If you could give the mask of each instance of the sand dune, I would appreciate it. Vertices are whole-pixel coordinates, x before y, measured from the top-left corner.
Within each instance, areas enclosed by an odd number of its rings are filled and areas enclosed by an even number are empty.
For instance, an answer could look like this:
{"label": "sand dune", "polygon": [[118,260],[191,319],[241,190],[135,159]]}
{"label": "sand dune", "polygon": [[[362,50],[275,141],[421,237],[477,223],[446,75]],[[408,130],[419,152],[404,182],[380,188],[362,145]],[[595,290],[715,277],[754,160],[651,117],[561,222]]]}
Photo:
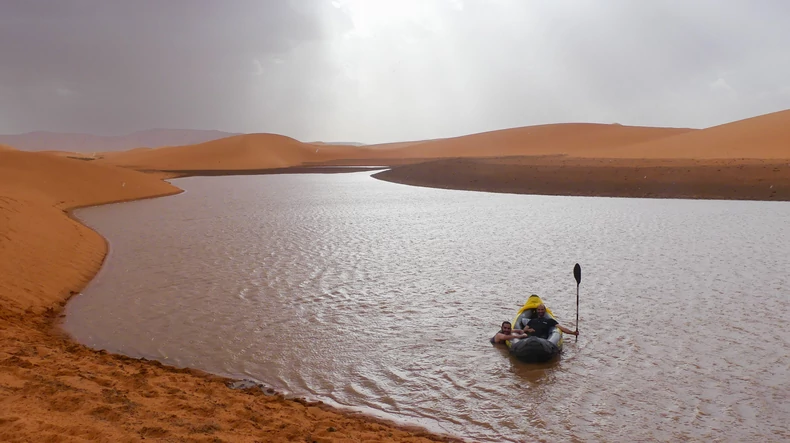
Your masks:
{"label": "sand dune", "polygon": [[624,146],[616,146],[602,149],[596,152],[580,153],[579,156],[592,157],[651,158],[716,159],[750,158],[757,159],[790,159],[790,109],[700,130],[680,134],[675,136]]}
{"label": "sand dune", "polygon": [[[790,157],[786,140],[790,139],[790,109],[705,129],[640,127],[615,124],[565,123],[521,127],[435,140],[399,142],[360,146],[318,142],[303,143],[291,138],[274,134],[247,134],[228,137],[201,143],[155,148],[141,148],[120,152],[99,152],[100,162],[147,170],[246,170],[287,167],[321,163],[386,164],[427,159],[559,155],[590,158],[750,158],[773,159]],[[63,149],[55,155],[63,155]]]}
{"label": "sand dune", "polygon": [[10,146],[2,144],[0,144],[0,151],[14,150],[14,148]]}
{"label": "sand dune", "polygon": [[24,198],[37,203],[62,208],[99,204],[114,201],[120,201],[177,191],[177,188],[154,177],[134,171],[80,160],[59,157],[42,153],[35,153],[20,151],[3,151],[0,160],[0,187],[2,195]]}
{"label": "sand dune", "polygon": [[231,170],[277,168],[319,163],[370,165],[406,163],[432,159],[562,155],[581,158],[683,158],[710,159],[741,158],[774,159],[790,157],[787,141],[790,137],[790,110],[704,129],[640,127],[615,124],[565,123],[522,127],[434,140],[401,142],[359,146],[302,143],[287,137],[271,134],[253,134],[237,136],[200,144],[108,155],[104,161],[114,164],[151,170]]}
{"label": "sand dune", "polygon": [[580,124],[556,124],[509,129],[446,139],[359,146],[302,143],[291,138],[273,134],[251,134],[237,136],[194,145],[104,155],[102,162],[140,169],[155,170],[232,170],[278,168],[327,162],[342,163],[346,160],[356,160],[355,164],[365,163],[372,165],[386,164],[393,160],[411,160],[456,157],[477,157],[562,154],[576,155],[694,131],[689,129],[632,127],[617,125]]}
{"label": "sand dune", "polygon": [[[102,240],[63,215],[64,208],[140,198],[147,196],[178,192],[177,188],[154,177],[137,172],[44,154],[19,151],[1,151],[0,156],[0,212],[6,225],[2,230],[8,241],[2,243],[0,255],[0,298],[5,308],[19,313],[31,308],[35,313],[63,298],[67,287],[73,286],[75,281],[87,282],[101,261]],[[100,249],[83,263],[77,256],[99,245]],[[37,270],[37,272],[14,273],[15,269]],[[88,262],[94,264],[83,269]]]}
{"label": "sand dune", "polygon": [[345,145],[314,145],[300,142],[294,139],[279,135],[262,133],[241,135],[194,145],[161,148],[148,150],[138,150],[104,156],[101,162],[141,169],[160,170],[230,170],[280,168],[300,165],[311,162],[323,162],[340,158],[354,157],[359,148]]}
{"label": "sand dune", "polygon": [[24,151],[64,151],[88,153],[105,151],[121,151],[141,147],[155,147],[194,144],[232,136],[238,134],[220,131],[208,130],[157,129],[153,129],[120,136],[101,136],[79,133],[64,133],[41,131],[9,135],[0,135],[0,143],[5,143]]}
{"label": "sand dune", "polygon": [[97,156],[93,153],[87,153],[68,151],[53,151],[46,150],[42,151],[36,151],[36,153],[43,154],[47,154],[55,156],[60,157],[75,159],[79,159],[88,161],[97,159]]}
{"label": "sand dune", "polygon": [[[694,131],[693,129],[637,127],[630,126],[583,123],[560,123],[507,129],[406,145],[380,148],[376,155],[385,157],[430,158],[469,157],[489,157],[539,155],[591,155],[614,146],[624,146],[645,141],[658,139]],[[377,149],[374,144],[370,149]]]}
{"label": "sand dune", "polygon": [[[531,156],[495,156],[484,158],[443,159],[396,167],[387,172],[376,174],[377,178],[407,184],[443,188],[533,194],[671,198],[735,199],[790,201],[790,111],[783,111],[700,130],[678,131],[623,127],[603,129],[586,125],[576,125],[572,132],[567,125],[551,125],[531,134],[530,128],[461,138],[455,145],[466,147],[475,139],[488,143],[516,146],[523,141]],[[511,139],[500,142],[505,135],[518,135]],[[414,148],[424,148],[429,142]]]}

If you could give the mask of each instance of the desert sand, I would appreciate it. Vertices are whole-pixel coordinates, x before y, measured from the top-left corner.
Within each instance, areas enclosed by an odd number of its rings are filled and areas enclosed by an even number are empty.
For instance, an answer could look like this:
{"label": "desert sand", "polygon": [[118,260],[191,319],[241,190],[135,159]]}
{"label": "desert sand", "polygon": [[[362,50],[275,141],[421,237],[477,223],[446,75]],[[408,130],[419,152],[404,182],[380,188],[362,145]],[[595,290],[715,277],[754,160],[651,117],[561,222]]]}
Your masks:
{"label": "desert sand", "polygon": [[[487,156],[481,151],[478,155],[405,165],[374,175],[381,179],[407,184],[444,188],[531,194],[627,197],[762,200],[790,201],[790,109],[700,130],[642,129],[612,125],[605,129],[581,125],[565,126],[571,133],[527,143],[519,156],[514,151],[507,158],[498,153]],[[447,141],[428,142],[443,145]],[[444,152],[450,153],[451,146],[447,146]]]}
{"label": "desert sand", "polygon": [[190,146],[169,147],[106,155],[99,162],[143,170],[231,170],[278,168],[307,164],[338,164],[385,165],[417,162],[432,159],[461,157],[468,158],[537,155],[575,155],[594,152],[687,133],[690,129],[631,127],[619,125],[583,124],[555,124],[509,129],[460,137],[427,141],[358,146],[305,144],[289,137],[272,134],[247,134]]}
{"label": "desert sand", "polygon": [[394,168],[374,177],[390,181],[414,185],[496,192],[625,197],[790,200],[788,169],[790,162],[790,109],[705,129],[637,127],[614,124],[565,123],[515,128],[444,139],[358,146],[311,144],[272,134],[242,135],[195,145],[101,154],[98,162],[149,171],[166,171],[180,175],[215,175],[282,171],[286,168],[331,165],[386,165]]}
{"label": "desert sand", "polygon": [[144,438],[167,441],[252,441],[271,442],[314,441],[324,442],[355,441],[429,442],[449,440],[414,429],[394,426],[368,417],[332,410],[318,403],[290,400],[258,389],[234,390],[226,386],[228,380],[195,371],[170,368],[155,362],[136,360],[93,351],[61,335],[55,324],[66,301],[95,275],[102,263],[108,246],[100,235],[70,218],[67,211],[76,207],[179,193],[179,189],[159,179],[161,176],[48,154],[3,150],[0,155],[0,394],[0,441],[138,441]]}
{"label": "desert sand", "polygon": [[141,149],[108,155],[102,154],[98,162],[143,170],[167,171],[172,170],[234,170],[279,168],[295,166],[307,163],[320,163],[355,156],[360,148],[355,146],[335,145],[315,145],[301,142],[289,137],[273,134],[245,134],[199,144],[151,149]]}
{"label": "desert sand", "polygon": [[123,151],[136,148],[145,147],[149,148],[193,144],[232,136],[239,134],[212,130],[166,129],[152,129],[119,136],[103,136],[80,133],[66,133],[39,131],[20,134],[0,135],[0,144],[6,144],[25,151],[65,151],[85,153],[89,154],[98,151]]}
{"label": "desert sand", "polygon": [[245,134],[193,145],[101,153],[80,158],[72,152],[32,153],[0,148],[0,374],[0,441],[77,441],[83,439],[133,442],[143,438],[181,441],[443,441],[447,438],[302,401],[289,400],[254,388],[242,391],[229,389],[224,378],[90,350],[60,334],[56,324],[65,302],[96,274],[108,249],[104,238],[67,216],[70,208],[178,193],[179,189],[161,180],[173,176],[326,170],[312,167],[331,165],[397,165],[378,178],[415,185],[500,192],[575,195],[790,200],[790,110],[705,129],[653,128],[577,123],[533,126],[438,140],[359,146],[303,143],[288,137],[272,134]]}

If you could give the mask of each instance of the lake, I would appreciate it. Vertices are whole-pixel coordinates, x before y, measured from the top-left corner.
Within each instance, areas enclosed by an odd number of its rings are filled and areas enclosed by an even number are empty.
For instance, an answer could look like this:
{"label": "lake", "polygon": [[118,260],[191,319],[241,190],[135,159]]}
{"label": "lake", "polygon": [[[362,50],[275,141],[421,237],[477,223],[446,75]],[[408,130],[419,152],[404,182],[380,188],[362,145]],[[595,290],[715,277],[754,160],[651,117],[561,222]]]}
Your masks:
{"label": "lake", "polygon": [[[786,326],[790,320],[790,202],[674,200],[514,195],[410,187],[373,179],[370,172],[186,178],[172,181],[186,191],[178,196],[81,209],[74,214],[109,240],[110,250],[104,266],[87,288],[68,303],[63,328],[78,341],[98,349],[260,382],[283,392],[478,441],[643,441],[720,440],[777,441],[790,439],[790,333]],[[488,342],[503,320],[510,320],[530,294],[539,294],[565,327],[575,328],[576,284],[571,271],[577,261],[581,266],[579,342],[568,338],[560,360],[540,365],[521,363]]]}

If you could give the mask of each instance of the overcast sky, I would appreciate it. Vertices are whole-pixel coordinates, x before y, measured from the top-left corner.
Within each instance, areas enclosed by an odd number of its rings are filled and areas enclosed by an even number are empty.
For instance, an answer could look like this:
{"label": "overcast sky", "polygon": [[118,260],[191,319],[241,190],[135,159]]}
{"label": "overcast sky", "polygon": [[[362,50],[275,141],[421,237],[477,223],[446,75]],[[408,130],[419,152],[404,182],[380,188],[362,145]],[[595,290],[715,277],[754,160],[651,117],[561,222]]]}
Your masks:
{"label": "overcast sky", "polygon": [[118,134],[153,128],[215,129],[238,132],[275,132],[303,140],[378,142],[444,137],[510,127],[557,122],[592,122],[703,128],[790,107],[790,0],[259,0],[0,0],[0,134],[40,130]]}

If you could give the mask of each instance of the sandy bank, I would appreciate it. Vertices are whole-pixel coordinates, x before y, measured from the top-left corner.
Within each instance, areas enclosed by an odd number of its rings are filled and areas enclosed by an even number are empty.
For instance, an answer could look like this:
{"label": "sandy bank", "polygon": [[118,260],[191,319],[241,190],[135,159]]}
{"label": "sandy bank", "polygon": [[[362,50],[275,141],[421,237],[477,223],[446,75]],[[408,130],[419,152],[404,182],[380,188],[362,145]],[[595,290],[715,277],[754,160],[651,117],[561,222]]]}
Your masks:
{"label": "sandy bank", "polygon": [[[393,170],[375,174],[377,178],[406,184],[444,188],[532,194],[668,198],[692,198],[748,200],[790,200],[790,110],[755,117],[701,130],[677,130],[608,126],[570,125],[539,127],[543,133],[540,143],[527,143],[523,134],[519,139],[523,145],[532,147],[510,156],[486,156],[482,155],[397,166]],[[480,146],[492,143],[508,134],[519,134],[516,130],[503,133],[481,134],[464,138],[465,147],[475,138]],[[536,132],[529,128],[519,128],[528,133]]]}
{"label": "sandy bank", "polygon": [[705,160],[665,159],[647,160],[579,158],[559,156],[519,157],[480,159],[449,159],[395,167],[390,170],[374,174],[375,178],[398,183],[429,187],[524,194],[655,198],[677,198],[790,201],[790,160],[733,159]]}
{"label": "sandy bank", "polygon": [[422,442],[447,440],[415,429],[401,428],[357,415],[331,410],[319,404],[288,400],[276,395],[267,395],[258,389],[232,390],[226,386],[227,380],[191,370],[181,370],[149,362],[93,351],[60,335],[54,325],[66,300],[94,277],[106,253],[106,243],[101,236],[69,217],[66,210],[82,206],[172,194],[180,190],[150,174],[51,155],[4,150],[0,154],[0,441],[106,441],[110,442],[138,441],[144,438],[165,441],[252,441],[271,442],[314,441]]}

